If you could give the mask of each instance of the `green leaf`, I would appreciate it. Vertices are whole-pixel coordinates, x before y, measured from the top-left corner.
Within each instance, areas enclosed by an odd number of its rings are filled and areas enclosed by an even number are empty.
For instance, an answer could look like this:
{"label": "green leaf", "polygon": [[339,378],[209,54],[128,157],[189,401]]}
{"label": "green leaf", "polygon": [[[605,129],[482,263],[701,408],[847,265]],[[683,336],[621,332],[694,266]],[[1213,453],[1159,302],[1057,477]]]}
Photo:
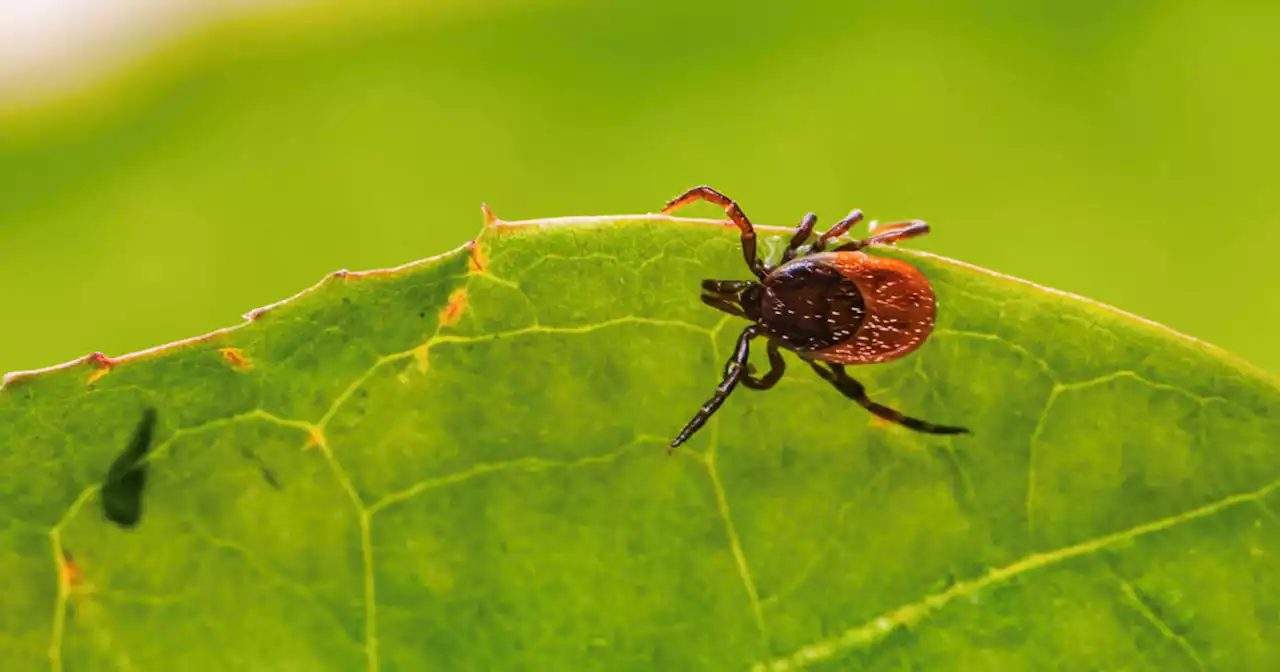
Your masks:
{"label": "green leaf", "polygon": [[[1209,346],[1088,301],[921,253],[882,251],[915,262],[935,284],[939,327],[920,351],[899,361],[853,369],[875,399],[923,418],[973,427],[974,436],[928,437],[876,422],[796,362],[773,392],[738,391],[688,447],[668,456],[664,447],[714,387],[741,323],[698,302],[699,279],[744,277],[735,231],[703,221],[648,217],[489,223],[477,244],[394,270],[338,274],[232,329],[116,360],[96,356],[40,373],[10,376],[0,393],[0,571],[0,646],[9,669],[795,669],[1275,669],[1280,663],[1280,449],[1280,389],[1260,373]],[[771,230],[763,247],[776,257],[786,232]],[[106,518],[111,510],[137,514],[133,527]]]}

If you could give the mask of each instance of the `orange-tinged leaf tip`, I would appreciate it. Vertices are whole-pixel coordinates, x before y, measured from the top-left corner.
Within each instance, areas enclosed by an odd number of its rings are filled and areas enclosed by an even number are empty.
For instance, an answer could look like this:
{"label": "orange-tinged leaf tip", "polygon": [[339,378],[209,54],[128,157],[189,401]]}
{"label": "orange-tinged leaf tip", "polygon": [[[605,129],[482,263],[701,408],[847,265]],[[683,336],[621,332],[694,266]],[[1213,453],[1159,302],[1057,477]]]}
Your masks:
{"label": "orange-tinged leaf tip", "polygon": [[482,202],[481,206],[484,225],[488,226],[495,223],[499,220],[486,203]]}
{"label": "orange-tinged leaf tip", "polygon": [[459,288],[450,295],[447,305],[441,310],[440,321],[442,326],[450,326],[456,323],[461,316],[466,307],[468,299],[467,293],[465,288]]}
{"label": "orange-tinged leaf tip", "polygon": [[219,349],[225,363],[234,368],[239,369],[252,369],[252,363],[246,358],[241,350],[237,348],[229,347]]}

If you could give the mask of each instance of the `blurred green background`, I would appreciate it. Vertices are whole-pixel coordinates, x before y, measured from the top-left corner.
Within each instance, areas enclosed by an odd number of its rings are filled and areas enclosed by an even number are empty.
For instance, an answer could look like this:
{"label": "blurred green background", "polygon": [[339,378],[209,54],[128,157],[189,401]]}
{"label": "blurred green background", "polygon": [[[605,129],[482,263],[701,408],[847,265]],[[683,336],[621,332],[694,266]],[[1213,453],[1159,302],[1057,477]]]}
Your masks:
{"label": "blurred green background", "polygon": [[452,3],[315,5],[204,28],[104,81],[62,100],[0,111],[0,315],[0,372],[48,365],[97,350],[115,355],[233,324],[243,312],[291,294],[335,269],[385,267],[451,249],[479,231],[481,200],[505,219],[652,211],[689,185],[709,183],[738,199],[756,222],[790,225],[811,209],[828,225],[856,206],[882,221],[919,216],[935,226],[918,247],[1111,303],[1227,348],[1273,372],[1280,372],[1277,312],[1280,174],[1280,94],[1274,77],[1280,56],[1280,2],[670,2],[505,2],[484,4]]}

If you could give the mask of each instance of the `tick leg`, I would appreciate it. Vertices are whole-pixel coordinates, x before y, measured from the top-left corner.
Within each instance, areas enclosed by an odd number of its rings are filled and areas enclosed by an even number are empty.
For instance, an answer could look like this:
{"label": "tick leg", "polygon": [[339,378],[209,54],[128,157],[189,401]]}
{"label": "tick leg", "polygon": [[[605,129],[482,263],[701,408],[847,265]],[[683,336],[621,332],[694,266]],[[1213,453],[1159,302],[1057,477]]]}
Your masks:
{"label": "tick leg", "polygon": [[771,341],[768,346],[768,354],[770,369],[763,377],[758,378],[751,375],[744,376],[742,383],[745,387],[758,390],[766,390],[772,388],[782,377],[785,371],[785,362],[782,356],[778,345]]}
{"label": "tick leg", "polygon": [[863,219],[863,214],[861,210],[855,209],[847,216],[835,224],[827,231],[823,233],[811,248],[811,252],[822,252],[825,248],[829,241],[846,233],[855,225]]}
{"label": "tick leg", "polygon": [[825,380],[829,382],[847,397],[851,399],[878,417],[920,432],[935,434],[970,434],[970,430],[961,427],[937,425],[923,420],[907,416],[891,408],[875,402],[868,398],[863,385],[847,375],[842,365],[828,364],[829,370],[814,362],[810,362],[811,367]]}
{"label": "tick leg", "polygon": [[758,259],[756,249],[756,236],[753,226],[736,202],[709,186],[698,186],[671,200],[663,207],[662,214],[668,214],[683,206],[698,200],[705,200],[722,207],[733,222],[740,230],[744,259],[752,272],[759,278],[764,278],[765,272],[762,262]]}
{"label": "tick leg", "polygon": [[759,327],[754,324],[745,328],[738,340],[733,354],[727,363],[722,382],[717,387],[713,396],[703,404],[695,415],[670,444],[672,450],[686,441],[707,422],[710,417],[717,411],[737,385],[747,374],[747,364],[749,356],[749,345],[751,340],[759,334]]}
{"label": "tick leg", "polygon": [[739,317],[749,319],[738,305],[726,299],[711,295],[703,294],[700,299],[706,304],[723,312]]}
{"label": "tick leg", "polygon": [[798,248],[808,241],[817,222],[817,216],[813,213],[808,213],[802,219],[797,227],[793,236],[782,256],[780,263],[785,263],[795,258],[798,252]]}
{"label": "tick leg", "polygon": [[920,219],[886,225],[878,229],[874,234],[865,239],[851,242],[837,248],[837,251],[855,251],[871,245],[884,245],[927,234],[929,230],[928,224]]}

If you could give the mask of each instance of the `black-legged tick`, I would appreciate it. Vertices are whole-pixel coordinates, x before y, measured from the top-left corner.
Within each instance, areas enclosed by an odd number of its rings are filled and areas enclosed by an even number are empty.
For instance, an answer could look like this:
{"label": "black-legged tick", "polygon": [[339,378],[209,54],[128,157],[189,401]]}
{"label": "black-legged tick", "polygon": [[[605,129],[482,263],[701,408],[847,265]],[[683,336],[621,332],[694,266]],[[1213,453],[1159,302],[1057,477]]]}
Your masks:
{"label": "black-legged tick", "polygon": [[[970,433],[966,428],[939,425],[905,415],[868,398],[864,386],[846,373],[843,366],[883,362],[903,357],[918,348],[932,331],[937,310],[932,286],[917,268],[901,260],[868,255],[859,250],[872,245],[889,244],[929,232],[926,222],[915,220],[885,225],[865,239],[848,242],[827,253],[826,244],[845,233],[863,218],[857,209],[826,231],[801,256],[800,249],[812,236],[817,217],[811,212],[802,219],[776,267],[765,265],[756,255],[756,234],[750,222],[736,202],[708,186],[697,186],[667,203],[664,215],[700,199],[721,206],[740,230],[744,261],[759,281],[703,280],[701,300],[713,308],[751,321],[739,337],[718,389],[670,444],[673,449],[686,441],[716,412],[739,383],[756,390],[770,389],[780,380],[786,367],[780,349],[792,350],[840,392],[877,416],[917,431],[935,434]],[[748,368],[750,342],[759,335],[768,339],[769,372],[756,378]]]}

